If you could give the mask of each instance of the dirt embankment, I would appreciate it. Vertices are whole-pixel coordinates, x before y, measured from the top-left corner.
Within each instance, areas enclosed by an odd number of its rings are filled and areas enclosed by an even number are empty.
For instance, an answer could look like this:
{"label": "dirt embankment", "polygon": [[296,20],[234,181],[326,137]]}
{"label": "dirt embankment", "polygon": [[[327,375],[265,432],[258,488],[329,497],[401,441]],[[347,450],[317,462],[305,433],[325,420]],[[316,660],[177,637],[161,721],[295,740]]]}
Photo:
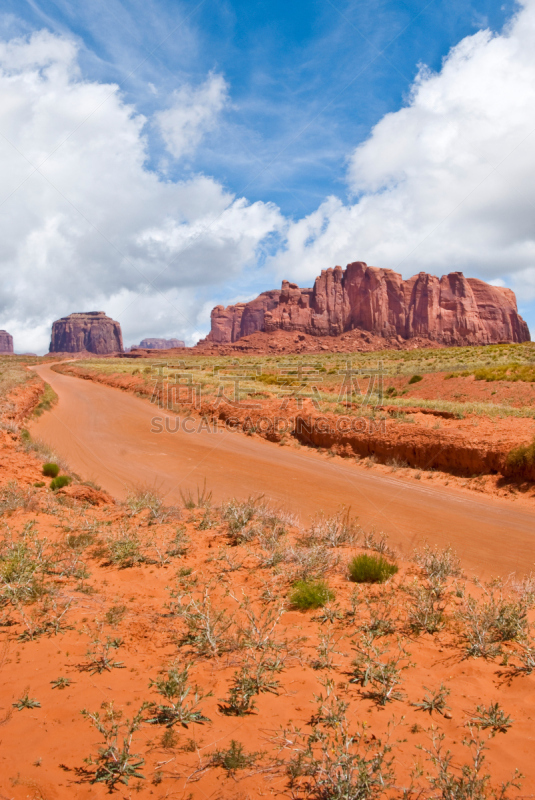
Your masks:
{"label": "dirt embankment", "polygon": [[[281,442],[293,438],[304,444],[328,450],[345,457],[373,458],[387,464],[403,465],[424,470],[439,470],[456,476],[497,475],[514,479],[507,457],[513,449],[530,443],[535,438],[535,420],[511,417],[491,419],[481,415],[473,415],[457,420],[452,414],[415,407],[408,409],[384,406],[373,417],[340,416],[319,413],[307,399],[300,410],[292,399],[284,410],[274,400],[264,400],[260,408],[249,408],[244,405],[211,402],[203,402],[194,412],[201,417],[220,420],[229,427],[238,428],[251,435],[258,435],[271,441]],[[124,390],[142,397],[154,398],[155,387],[140,376],[117,374],[100,374],[68,363],[53,367],[58,372]],[[535,482],[535,466],[527,466],[522,470],[521,481]],[[172,408],[179,414],[191,413],[191,405]]]}
{"label": "dirt embankment", "polygon": [[3,422],[18,425],[22,424],[35,410],[38,406],[45,391],[45,382],[36,376],[31,376],[27,382],[14,389],[4,401],[0,410],[0,414]]}

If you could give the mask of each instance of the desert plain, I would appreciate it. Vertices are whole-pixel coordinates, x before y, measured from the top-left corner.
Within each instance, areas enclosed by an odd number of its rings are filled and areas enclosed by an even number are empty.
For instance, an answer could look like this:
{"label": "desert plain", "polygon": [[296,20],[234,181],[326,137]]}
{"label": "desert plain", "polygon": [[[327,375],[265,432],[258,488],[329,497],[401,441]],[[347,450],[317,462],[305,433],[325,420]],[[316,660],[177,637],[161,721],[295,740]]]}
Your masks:
{"label": "desert plain", "polygon": [[[2,359],[1,508],[2,513],[0,667],[2,675],[0,793],[8,798],[178,797],[182,798],[531,797],[535,791],[532,760],[535,672],[533,546],[535,511],[532,445],[535,430],[533,344],[519,345],[300,355],[166,353],[159,357],[62,359],[7,356]],[[57,464],[60,481],[42,473]]]}

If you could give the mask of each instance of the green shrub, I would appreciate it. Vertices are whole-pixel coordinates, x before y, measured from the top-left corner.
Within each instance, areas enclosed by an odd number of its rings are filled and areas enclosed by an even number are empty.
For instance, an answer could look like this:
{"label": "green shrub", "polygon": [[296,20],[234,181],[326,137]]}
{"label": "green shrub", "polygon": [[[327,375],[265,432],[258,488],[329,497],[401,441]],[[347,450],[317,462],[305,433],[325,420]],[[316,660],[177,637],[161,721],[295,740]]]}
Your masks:
{"label": "green shrub", "polygon": [[410,379],[408,383],[410,384],[414,384],[423,380],[423,377],[420,375],[414,374]]}
{"label": "green shrub", "polygon": [[302,610],[318,608],[323,606],[328,602],[335,598],[334,592],[330,590],[326,582],[322,580],[301,580],[294,583],[289,595],[289,600],[293,606]]}
{"label": "green shrub", "polygon": [[262,754],[261,752],[246,753],[243,744],[232,739],[228,750],[216,750],[212,756],[210,762],[211,766],[219,766],[225,769],[228,776],[233,776],[237,770],[251,768]]}
{"label": "green shrub", "polygon": [[521,475],[531,470],[535,465],[535,440],[529,445],[520,446],[511,450],[507,456],[506,462],[507,474],[512,475]]}
{"label": "green shrub", "polygon": [[52,480],[50,484],[50,488],[55,491],[64,487],[71,483],[72,479],[68,476],[64,475],[61,475],[56,477]]}
{"label": "green shrub", "polygon": [[359,583],[382,583],[398,572],[398,566],[385,558],[381,555],[378,556],[366,554],[362,554],[353,558],[348,566],[350,578],[353,581]]}
{"label": "green shrub", "polygon": [[52,462],[43,464],[42,472],[44,476],[52,478],[56,478],[59,474],[60,469],[58,465]]}
{"label": "green shrub", "polygon": [[49,384],[45,382],[44,386],[44,390],[39,403],[34,410],[33,414],[37,417],[41,416],[44,412],[49,410],[57,403],[58,399],[57,395]]}
{"label": "green shrub", "polygon": [[125,531],[123,534],[114,539],[109,541],[108,545],[110,558],[111,563],[117,565],[121,568],[128,568],[145,561],[145,556],[142,550],[142,544],[136,532]]}

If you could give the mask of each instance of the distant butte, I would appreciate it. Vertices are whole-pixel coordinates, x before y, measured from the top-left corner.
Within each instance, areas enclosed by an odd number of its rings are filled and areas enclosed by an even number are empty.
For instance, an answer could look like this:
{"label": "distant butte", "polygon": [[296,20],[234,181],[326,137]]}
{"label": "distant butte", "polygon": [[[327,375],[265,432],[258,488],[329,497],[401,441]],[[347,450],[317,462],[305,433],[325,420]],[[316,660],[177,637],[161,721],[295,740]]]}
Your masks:
{"label": "distant butte", "polygon": [[14,352],[13,347],[13,337],[8,332],[4,330],[0,330],[0,353],[7,354],[11,354]]}
{"label": "distant butte", "polygon": [[266,291],[248,303],[215,307],[211,314],[211,331],[201,345],[230,344],[257,332],[274,333],[278,331],[294,332],[314,336],[337,336],[357,328],[387,340],[395,339],[400,344],[411,339],[426,339],[439,345],[458,346],[530,341],[528,326],[518,313],[515,294],[509,289],[490,285],[478,279],[466,278],[460,271],[439,277],[422,272],[407,280],[391,270],[367,266],[364,262],[353,262],[344,270],[339,266],[322,271],[312,288],[300,288],[294,283],[283,280],[281,290]]}
{"label": "distant butte", "polygon": [[185,341],[174,338],[169,339],[157,338],[145,338],[139,343],[139,348],[146,349],[162,349],[185,348]]}
{"label": "distant butte", "polygon": [[98,355],[103,355],[123,351],[123,345],[120,324],[107,316],[104,312],[94,311],[81,313],[73,313],[66,317],[57,320],[53,323],[50,349],[50,353],[81,353],[86,352]]}

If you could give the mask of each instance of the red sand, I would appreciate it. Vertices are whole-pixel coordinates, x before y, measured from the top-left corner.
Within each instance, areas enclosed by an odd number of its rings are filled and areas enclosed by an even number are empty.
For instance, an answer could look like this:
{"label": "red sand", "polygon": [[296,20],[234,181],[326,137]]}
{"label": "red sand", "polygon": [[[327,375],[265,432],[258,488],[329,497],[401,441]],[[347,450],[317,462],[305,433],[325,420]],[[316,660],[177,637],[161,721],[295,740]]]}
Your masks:
{"label": "red sand", "polygon": [[[304,637],[276,677],[281,682],[277,694],[258,695],[256,712],[240,717],[223,715],[218,703],[228,696],[230,680],[250,651],[242,648],[210,658],[189,655],[176,644],[184,628],[179,618],[169,613],[167,587],[176,586],[180,569],[189,568],[200,584],[181,592],[197,596],[209,581],[216,609],[226,608],[234,622],[244,618],[239,606],[244,594],[250,597],[256,616],[277,605],[288,593],[284,574],[258,565],[248,545],[231,546],[226,525],[216,520],[212,528],[202,529],[203,510],[183,511],[181,519],[153,520],[146,511],[133,515],[126,507],[109,503],[96,508],[51,494],[45,487],[36,489],[34,507],[3,516],[3,532],[19,539],[31,524],[38,537],[63,547],[68,536],[94,530],[92,541],[80,558],[91,574],[84,579],[92,591],[80,591],[78,576],[55,570],[45,577],[59,603],[73,600],[59,635],[38,634],[32,642],[19,639],[24,630],[20,608],[7,609],[13,624],[0,628],[0,667],[3,689],[0,701],[0,796],[12,800],[85,800],[108,797],[106,787],[86,782],[102,738],[79,713],[84,707],[94,712],[110,701],[128,718],[145,702],[158,700],[149,682],[177,658],[180,669],[191,659],[191,682],[214,694],[201,702],[201,710],[212,722],[177,729],[174,746],[162,745],[163,727],[146,724],[134,736],[132,751],[142,755],[145,780],[118,787],[116,797],[242,800],[268,796],[280,800],[291,795],[282,765],[274,765],[274,739],[281,728],[296,724],[307,732],[326,678],[331,678],[338,696],[350,705],[346,714],[353,732],[363,723],[367,742],[373,746],[394,720],[392,739],[396,785],[386,796],[398,799],[416,761],[430,769],[417,745],[429,746],[428,728],[433,724],[443,731],[456,763],[466,762],[468,753],[462,745],[467,721],[478,705],[497,702],[514,721],[510,731],[488,739],[487,770],[495,784],[508,779],[517,766],[525,775],[521,790],[511,789],[509,797],[531,797],[535,791],[535,771],[532,760],[535,675],[506,677],[518,646],[507,641],[503,647],[510,660],[465,659],[453,616],[463,603],[458,591],[448,595],[449,623],[438,635],[408,635],[404,623],[406,594],[398,585],[410,583],[418,574],[414,564],[403,562],[390,587],[361,587],[360,598],[385,598],[396,622],[394,634],[376,639],[377,645],[395,648],[397,635],[411,655],[400,686],[403,697],[381,708],[365,696],[365,689],[348,682],[359,629],[369,616],[362,602],[355,617],[322,624],[313,612],[284,611],[272,639]],[[105,486],[118,486],[124,494],[127,483],[167,481],[169,497],[177,495],[176,484],[195,487],[207,473],[210,487],[244,497],[253,489],[264,487],[272,500],[288,501],[307,515],[327,501],[350,501],[361,522],[381,510],[395,537],[408,547],[410,529],[437,542],[454,541],[468,566],[504,572],[533,558],[533,512],[519,511],[511,502],[480,500],[428,486],[416,487],[394,477],[387,477],[237,434],[222,435],[218,452],[201,436],[160,436],[155,447],[146,425],[154,410],[146,402],[107,387],[41,371],[59,394],[59,404],[30,427],[55,439],[83,477],[94,477]],[[188,552],[160,567],[152,562],[122,569],[107,562],[106,540],[130,532],[148,547],[172,537],[182,527],[190,540]],[[15,477],[20,486],[29,488],[42,477],[38,460],[20,451],[16,434],[0,430],[0,490]],[[265,751],[258,766],[228,775],[218,766],[199,772],[216,748],[227,749],[233,739],[243,744],[246,752]],[[102,637],[123,639],[112,655],[124,668],[92,674],[85,669],[88,648],[100,625]],[[348,581],[345,564],[357,550],[352,546],[334,550],[341,562],[325,573],[341,611],[347,613],[355,586]],[[443,682],[450,689],[448,717],[423,713],[412,704],[422,700],[426,687],[436,688]],[[339,639],[332,669],[313,670],[319,636],[331,632]],[[18,710],[12,705],[27,692],[41,707]],[[72,683],[61,691],[50,684],[62,675]],[[28,620],[46,602],[22,607]],[[272,586],[273,603],[259,602],[267,586]],[[113,607],[122,609],[119,622],[105,616]],[[419,798],[436,795],[423,781]],[[480,599],[482,591],[468,583],[466,590]],[[196,477],[191,476],[193,456],[198,459]]]}

